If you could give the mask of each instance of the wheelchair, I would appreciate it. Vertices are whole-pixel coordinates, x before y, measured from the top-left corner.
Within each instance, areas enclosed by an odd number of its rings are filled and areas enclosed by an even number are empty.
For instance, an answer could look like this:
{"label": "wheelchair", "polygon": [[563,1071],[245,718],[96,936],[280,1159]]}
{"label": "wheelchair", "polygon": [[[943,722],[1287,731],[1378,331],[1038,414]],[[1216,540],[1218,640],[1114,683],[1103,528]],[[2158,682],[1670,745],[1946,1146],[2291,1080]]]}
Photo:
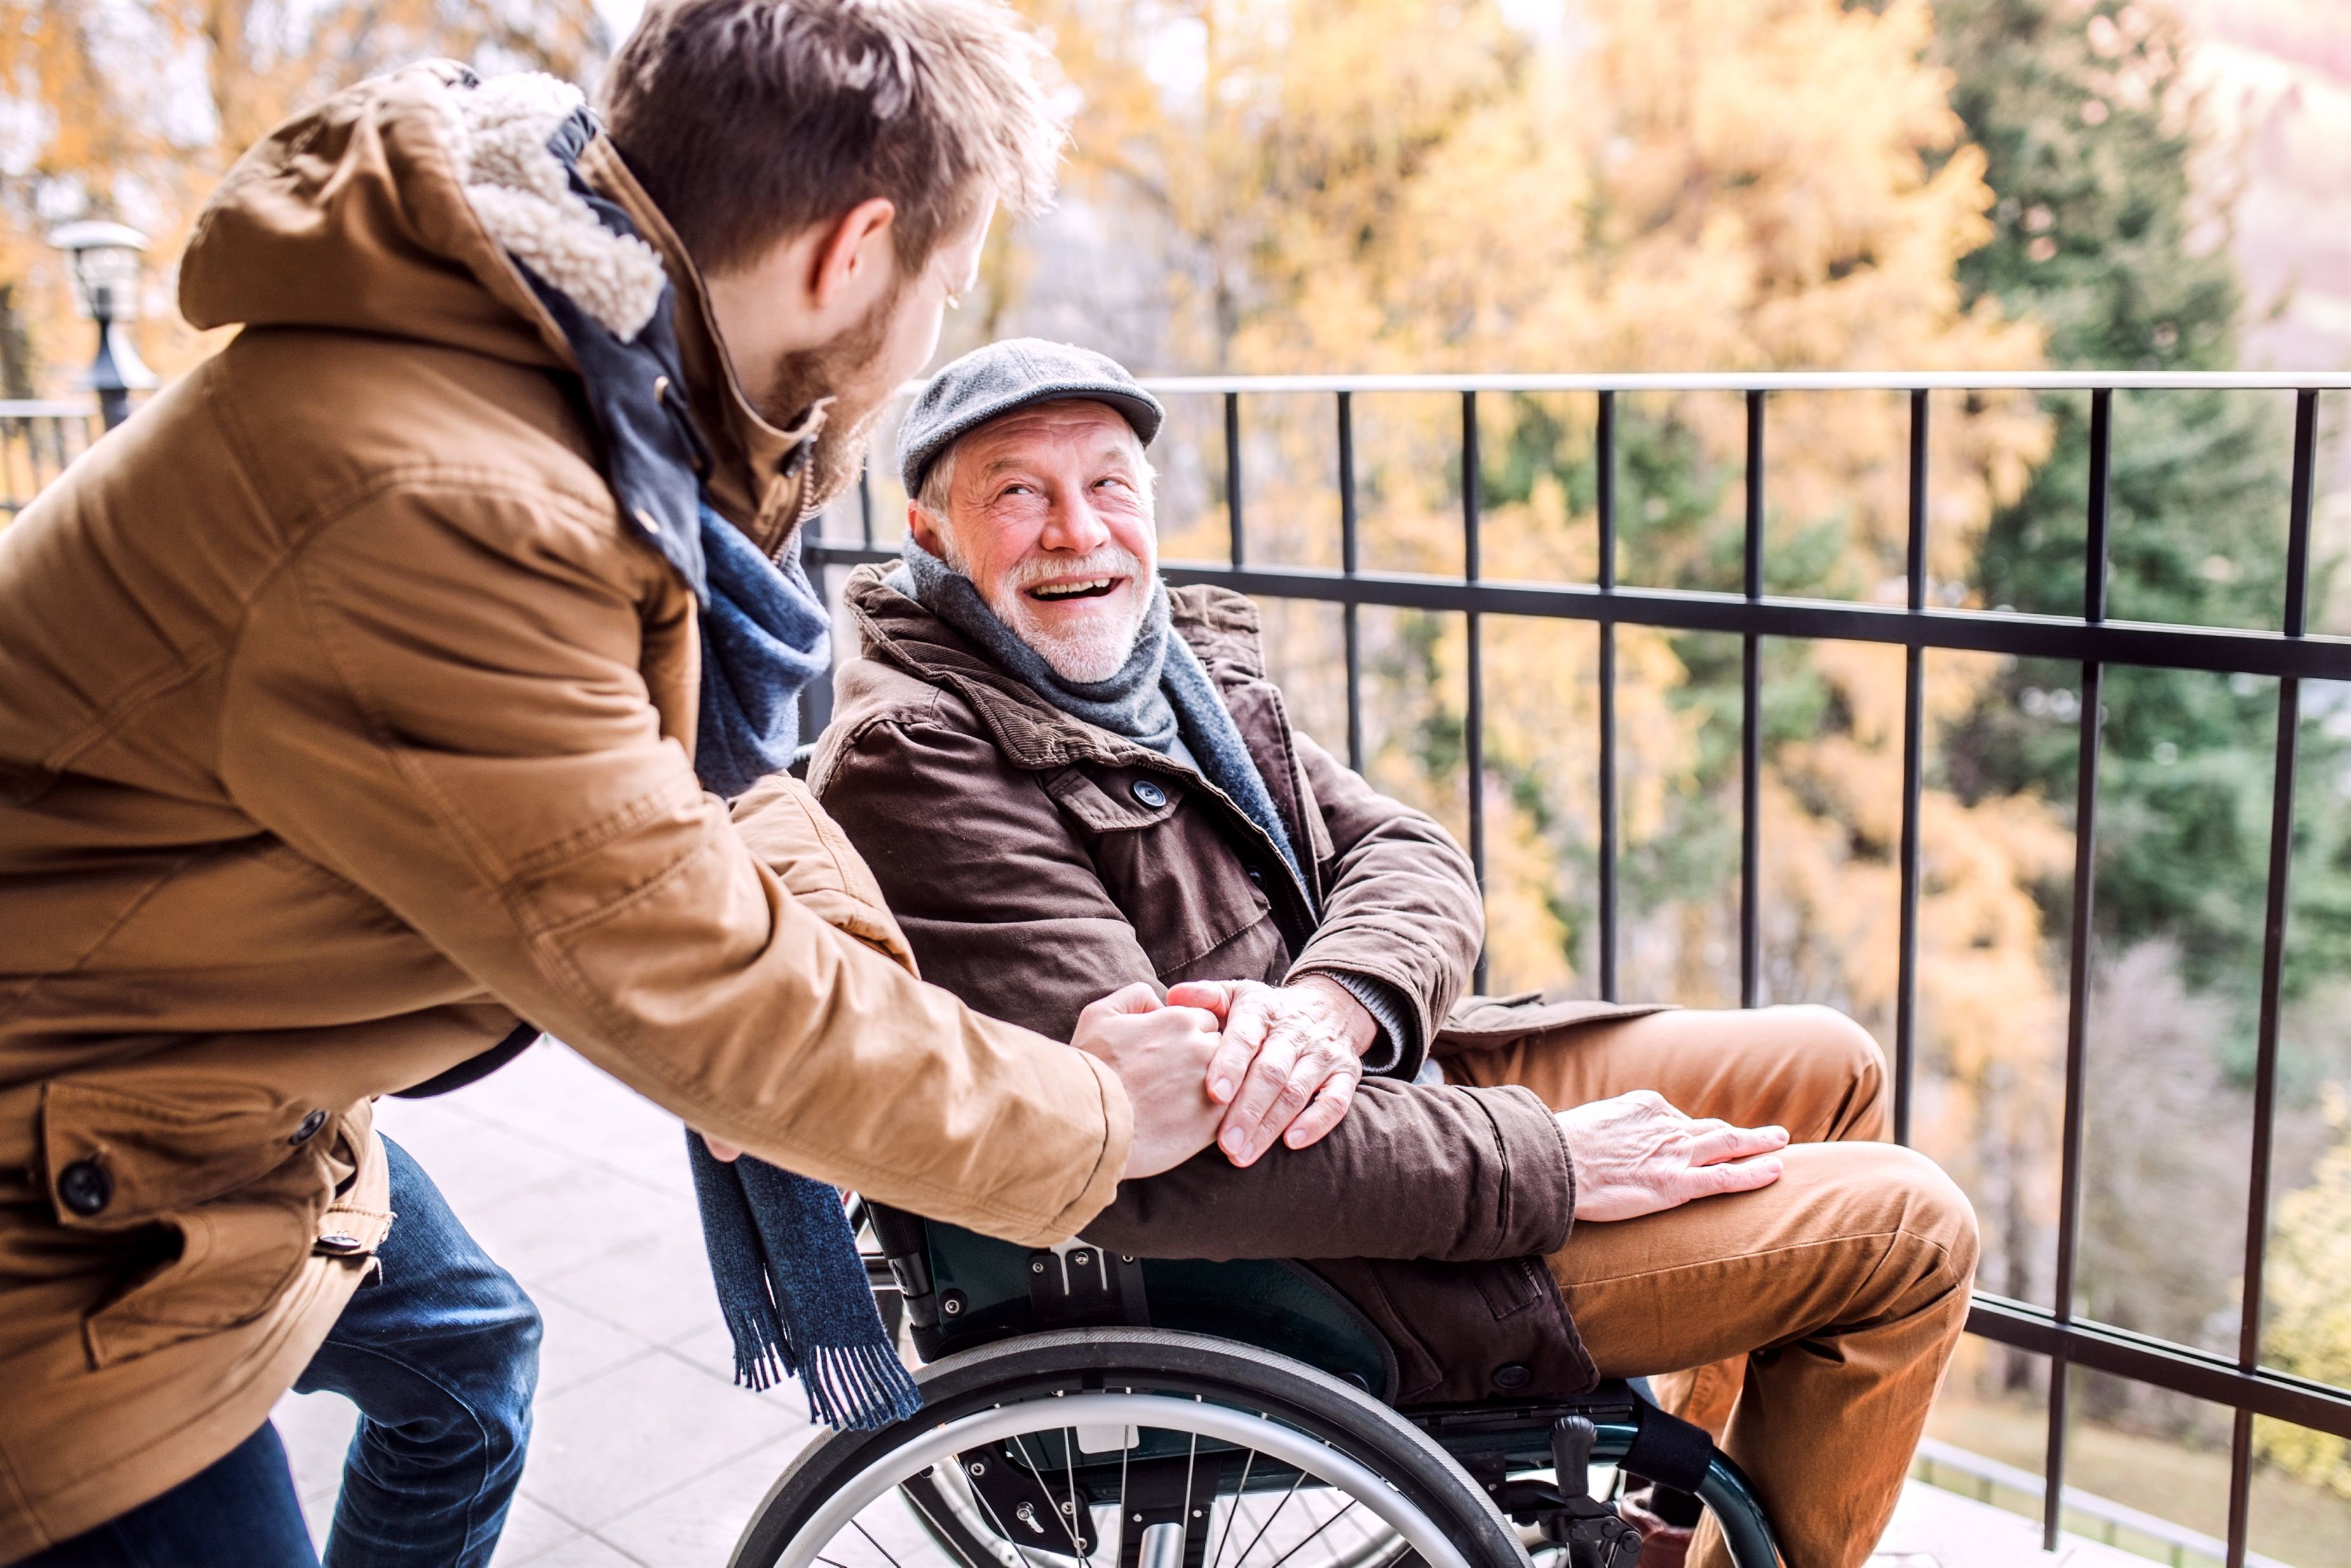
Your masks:
{"label": "wheelchair", "polygon": [[1116,1256],[1081,1242],[1034,1250],[852,1199],[883,1320],[918,1351],[925,1409],[879,1431],[827,1433],[807,1447],[773,1486],[737,1540],[732,1568],[1636,1568],[1639,1539],[1589,1487],[1593,1462],[1692,1494],[1719,1520],[1737,1568],[1774,1568],[1779,1561],[1768,1521],[1739,1469],[1696,1428],[1659,1409],[1634,1385],[1610,1381],[1578,1397],[1395,1408],[1395,1357],[1382,1335],[1352,1304],[1303,1267],[1280,1261],[1168,1261]]}

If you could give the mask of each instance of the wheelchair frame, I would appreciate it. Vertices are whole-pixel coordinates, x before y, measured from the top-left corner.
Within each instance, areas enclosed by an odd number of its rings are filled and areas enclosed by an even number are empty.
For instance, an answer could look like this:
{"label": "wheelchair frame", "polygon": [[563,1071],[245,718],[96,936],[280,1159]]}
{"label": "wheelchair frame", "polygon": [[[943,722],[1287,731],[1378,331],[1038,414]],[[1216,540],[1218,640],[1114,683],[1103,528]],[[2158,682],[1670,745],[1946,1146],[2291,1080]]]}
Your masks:
{"label": "wheelchair frame", "polygon": [[1064,1329],[1142,1325],[1215,1339],[1293,1360],[1366,1394],[1435,1441],[1498,1511],[1524,1525],[1559,1509],[1559,1490],[1520,1477],[1553,1468],[1553,1429],[1578,1416],[1595,1427],[1591,1459],[1696,1495],[1716,1518],[1738,1568],[1772,1568],[1780,1560],[1768,1520],[1743,1475],[1698,1429],[1664,1412],[1631,1384],[1611,1380],[1578,1396],[1397,1408],[1395,1357],[1376,1328],[1353,1305],[1303,1266],[1276,1260],[1163,1260],[1116,1256],[1082,1243],[1031,1250],[884,1207],[857,1202],[852,1218],[872,1234],[880,1252],[868,1254],[868,1272],[894,1334],[901,1316],[925,1364],[982,1346]]}

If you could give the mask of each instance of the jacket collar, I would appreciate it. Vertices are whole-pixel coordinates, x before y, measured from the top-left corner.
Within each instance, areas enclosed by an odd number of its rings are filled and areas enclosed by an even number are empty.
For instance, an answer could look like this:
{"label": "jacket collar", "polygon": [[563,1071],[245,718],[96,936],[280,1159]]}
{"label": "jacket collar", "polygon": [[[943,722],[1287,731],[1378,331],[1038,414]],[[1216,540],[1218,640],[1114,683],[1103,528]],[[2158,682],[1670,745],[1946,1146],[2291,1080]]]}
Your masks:
{"label": "jacket collar", "polygon": [[820,402],[792,430],[778,430],[753,408],[735,375],[698,272],[670,225],[628,168],[609,136],[598,134],[578,160],[581,175],[596,191],[620,205],[661,257],[674,296],[674,321],[695,423],[712,453],[712,467],[705,485],[713,506],[771,557],[781,551],[800,517],[808,459],[828,410]]}
{"label": "jacket collar", "polygon": [[[887,584],[885,564],[860,566],[851,576],[843,592],[864,654],[892,664],[922,682],[955,692],[977,715],[997,748],[1010,763],[1029,772],[1048,772],[1081,763],[1136,768],[1183,778],[1194,790],[1217,801],[1234,831],[1252,838],[1277,862],[1280,853],[1270,836],[1219,789],[1163,754],[1061,711],[1000,667],[931,611]],[[1169,589],[1171,624],[1195,652],[1228,704],[1312,881],[1301,889],[1283,876],[1279,884],[1294,889],[1298,941],[1315,927],[1315,904],[1323,895],[1319,862],[1330,851],[1319,818],[1308,824],[1289,773],[1290,747],[1280,695],[1266,680],[1256,606],[1243,595],[1212,585]]]}

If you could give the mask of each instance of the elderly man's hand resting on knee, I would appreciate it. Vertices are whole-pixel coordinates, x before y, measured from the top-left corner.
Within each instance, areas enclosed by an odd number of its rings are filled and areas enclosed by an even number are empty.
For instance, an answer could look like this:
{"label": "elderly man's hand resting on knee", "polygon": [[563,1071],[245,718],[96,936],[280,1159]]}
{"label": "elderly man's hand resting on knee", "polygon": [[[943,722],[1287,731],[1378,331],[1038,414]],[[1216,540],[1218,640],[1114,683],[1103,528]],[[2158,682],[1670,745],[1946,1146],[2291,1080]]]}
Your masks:
{"label": "elderly man's hand resting on knee", "polygon": [[[1164,1005],[1150,984],[1137,981],[1097,1000],[1082,1009],[1071,1044],[1102,1061],[1122,1080],[1133,1111],[1133,1129],[1123,1179],[1137,1179],[1168,1171],[1211,1145],[1226,1108],[1205,1092],[1211,1064],[1222,1041],[1217,1016],[1196,1006]],[[715,1157],[726,1162],[738,1157],[741,1149],[705,1134],[705,1142]]]}
{"label": "elderly man's hand resting on knee", "polygon": [[1771,1185],[1782,1175],[1782,1161],[1770,1157],[1790,1142],[1788,1131],[1781,1127],[1742,1128],[1717,1119],[1690,1119],[1655,1091],[1640,1090],[1591,1103],[1557,1113],[1569,1149],[1576,1184],[1574,1217],[1579,1222],[1625,1220],[1672,1208],[1704,1197],[1752,1190]]}

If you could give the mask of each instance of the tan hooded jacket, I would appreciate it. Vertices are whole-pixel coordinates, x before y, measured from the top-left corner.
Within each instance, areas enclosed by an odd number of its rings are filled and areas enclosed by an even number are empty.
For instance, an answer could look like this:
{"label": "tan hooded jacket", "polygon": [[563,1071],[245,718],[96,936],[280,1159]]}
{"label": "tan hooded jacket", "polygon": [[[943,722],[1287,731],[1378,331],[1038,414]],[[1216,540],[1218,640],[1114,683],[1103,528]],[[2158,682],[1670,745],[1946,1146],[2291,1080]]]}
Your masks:
{"label": "tan hooded jacket", "polygon": [[[1071,1235],[1109,1201],[1125,1158],[1130,1111],[1114,1076],[1067,1046],[981,1017],[919,981],[865,866],[799,785],[773,779],[729,812],[693,774],[698,647],[692,591],[620,517],[599,471],[561,335],[507,257],[517,176],[485,152],[464,73],[444,64],[363,84],[279,130],[229,172],[182,265],[186,317],[243,332],[99,444],[0,537],[0,1563],[83,1531],[193,1475],[253,1432],[310,1358],[392,1220],[370,1098],[423,1082],[530,1021],[685,1119],[780,1166],[1032,1245]],[[580,169],[632,215],[677,290],[676,324],[718,507],[766,549],[783,545],[799,512],[799,443],[760,421],[735,387],[695,277],[668,228],[601,138]],[[580,235],[556,225],[537,235],[554,270]]]}

